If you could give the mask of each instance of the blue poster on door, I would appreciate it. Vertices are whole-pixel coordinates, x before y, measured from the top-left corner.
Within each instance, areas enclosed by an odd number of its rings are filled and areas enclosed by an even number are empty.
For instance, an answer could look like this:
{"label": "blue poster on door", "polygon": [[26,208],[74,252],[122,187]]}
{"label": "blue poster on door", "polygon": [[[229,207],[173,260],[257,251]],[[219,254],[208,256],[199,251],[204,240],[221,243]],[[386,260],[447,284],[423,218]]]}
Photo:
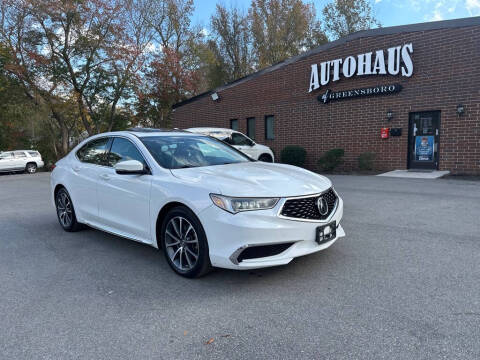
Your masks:
{"label": "blue poster on door", "polygon": [[434,136],[416,136],[415,143],[415,161],[433,161],[434,149]]}

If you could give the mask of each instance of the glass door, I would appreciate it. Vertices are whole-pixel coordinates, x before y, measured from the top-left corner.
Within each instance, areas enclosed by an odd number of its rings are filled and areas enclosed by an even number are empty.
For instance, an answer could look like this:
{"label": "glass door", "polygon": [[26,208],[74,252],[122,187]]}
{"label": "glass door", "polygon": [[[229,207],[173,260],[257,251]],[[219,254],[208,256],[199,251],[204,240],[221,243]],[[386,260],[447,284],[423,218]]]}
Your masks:
{"label": "glass door", "polygon": [[438,169],[439,147],[440,113],[439,111],[431,111],[429,112],[424,112],[410,113],[409,120],[409,145],[408,168],[411,169],[428,169],[433,170]]}

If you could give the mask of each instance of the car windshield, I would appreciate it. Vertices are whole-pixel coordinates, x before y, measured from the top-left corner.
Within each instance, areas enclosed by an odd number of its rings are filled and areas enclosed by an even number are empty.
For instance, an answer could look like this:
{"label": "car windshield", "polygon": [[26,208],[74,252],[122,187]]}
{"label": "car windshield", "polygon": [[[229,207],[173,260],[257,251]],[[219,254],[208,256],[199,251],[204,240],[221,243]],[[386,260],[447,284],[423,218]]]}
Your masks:
{"label": "car windshield", "polygon": [[219,165],[252,161],[248,157],[231,147],[218,140],[204,136],[151,136],[146,137],[142,137],[141,140],[161,167],[169,169],[173,169]]}

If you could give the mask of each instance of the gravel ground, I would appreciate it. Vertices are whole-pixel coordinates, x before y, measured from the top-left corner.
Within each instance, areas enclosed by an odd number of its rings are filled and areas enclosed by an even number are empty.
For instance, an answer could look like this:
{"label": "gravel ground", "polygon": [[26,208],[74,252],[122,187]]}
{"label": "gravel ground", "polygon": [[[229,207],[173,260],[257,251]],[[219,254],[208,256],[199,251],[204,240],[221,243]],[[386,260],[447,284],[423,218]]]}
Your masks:
{"label": "gravel ground", "polygon": [[200,358],[221,359],[479,359],[480,353],[480,182],[449,179],[433,180],[394,179],[369,176],[330,176],[345,202],[344,227],[348,235],[325,251],[297,259],[287,266],[247,272],[217,270],[202,279],[188,280],[175,275],[168,267],[161,253],[153,248],[91,229],[76,233],[67,233],[61,230],[49,199],[49,174],[0,176],[0,359],[191,359]]}

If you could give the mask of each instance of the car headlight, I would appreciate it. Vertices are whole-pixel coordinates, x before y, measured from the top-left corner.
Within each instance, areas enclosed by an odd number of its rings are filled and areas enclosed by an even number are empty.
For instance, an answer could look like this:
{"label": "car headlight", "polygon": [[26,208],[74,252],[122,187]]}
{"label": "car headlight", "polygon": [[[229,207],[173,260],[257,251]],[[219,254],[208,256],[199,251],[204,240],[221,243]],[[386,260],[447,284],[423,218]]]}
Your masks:
{"label": "car headlight", "polygon": [[215,194],[210,194],[211,199],[214,204],[220,208],[231,213],[236,213],[244,211],[259,210],[271,209],[276,205],[280,198],[254,198],[256,197],[246,198],[231,197]]}

